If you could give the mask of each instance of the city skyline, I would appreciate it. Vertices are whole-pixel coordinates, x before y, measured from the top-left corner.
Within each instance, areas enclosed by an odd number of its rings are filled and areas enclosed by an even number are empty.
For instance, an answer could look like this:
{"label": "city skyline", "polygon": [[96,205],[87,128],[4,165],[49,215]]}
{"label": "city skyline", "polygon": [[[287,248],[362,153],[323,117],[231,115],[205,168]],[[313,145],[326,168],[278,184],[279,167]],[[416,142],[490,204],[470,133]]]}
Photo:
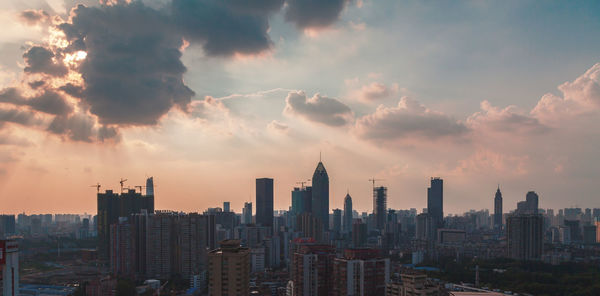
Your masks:
{"label": "city skyline", "polygon": [[[221,205],[213,200],[228,200],[238,213],[246,202],[255,200],[255,178],[274,178],[274,209],[288,209],[291,189],[310,177],[321,151],[330,178],[329,209],[343,208],[343,200],[349,189],[355,208],[362,212],[372,208],[372,190],[368,178],[384,179],[389,209],[425,208],[426,188],[431,175],[447,180],[443,213],[461,213],[465,208],[493,209],[493,191],[500,182],[506,212],[531,189],[541,195],[541,208],[600,207],[596,184],[600,169],[595,155],[600,145],[600,91],[600,42],[586,33],[600,30],[599,3],[549,3],[544,1],[494,2],[462,2],[454,5],[390,0],[336,1],[336,7],[301,7],[268,0],[255,10],[211,1],[208,15],[234,15],[246,21],[221,32],[211,17],[202,22],[181,22],[199,11],[180,0],[106,1],[26,1],[11,0],[0,3],[5,28],[0,34],[0,199],[5,213],[94,213],[96,189],[89,186],[100,183],[103,189],[119,189],[118,179],[127,177],[129,186],[144,185],[145,176],[155,176],[156,209],[195,211]],[[109,40],[101,39],[109,31]]]}

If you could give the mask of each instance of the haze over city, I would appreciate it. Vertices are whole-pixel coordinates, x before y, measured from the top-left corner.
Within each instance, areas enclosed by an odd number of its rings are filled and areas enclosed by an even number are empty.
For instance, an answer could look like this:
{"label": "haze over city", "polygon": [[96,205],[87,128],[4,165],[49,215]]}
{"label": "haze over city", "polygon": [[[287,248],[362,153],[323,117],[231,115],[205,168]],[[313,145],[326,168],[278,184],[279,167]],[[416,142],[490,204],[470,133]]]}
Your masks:
{"label": "haze over city", "polygon": [[[330,178],[330,208],[341,208],[347,191],[353,195],[355,210],[372,210],[372,177],[388,188],[388,207],[423,209],[430,177],[439,176],[445,180],[445,213],[461,213],[468,209],[490,209],[498,183],[502,189],[507,212],[532,189],[539,193],[541,208],[600,207],[597,184],[600,167],[597,154],[600,148],[600,39],[594,37],[600,26],[598,2],[503,1],[499,2],[470,1],[447,3],[388,1],[331,1],[305,6],[266,0],[251,8],[243,4],[194,6],[193,1],[115,1],[11,0],[0,3],[3,28],[0,32],[0,198],[3,213],[95,213],[96,189],[90,186],[100,182],[102,189],[118,189],[120,178],[128,179],[126,186],[144,185],[147,176],[155,177],[156,209],[198,211],[231,200],[231,208],[239,212],[245,202],[255,200],[255,178],[274,178],[274,209],[289,209],[291,189],[310,178],[321,154]],[[232,24],[226,28],[214,26],[213,18],[224,19]],[[188,16],[202,12],[201,21]]]}

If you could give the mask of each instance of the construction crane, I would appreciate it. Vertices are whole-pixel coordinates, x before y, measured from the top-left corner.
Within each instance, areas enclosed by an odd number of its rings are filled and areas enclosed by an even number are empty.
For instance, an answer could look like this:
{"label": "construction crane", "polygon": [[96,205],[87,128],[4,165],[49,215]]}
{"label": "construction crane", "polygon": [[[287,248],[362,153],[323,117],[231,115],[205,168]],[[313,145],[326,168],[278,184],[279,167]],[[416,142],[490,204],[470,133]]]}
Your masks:
{"label": "construction crane", "polygon": [[137,185],[139,186],[134,186],[134,188],[139,188],[139,192],[142,193],[142,188],[146,188],[146,186],[141,186]]}
{"label": "construction crane", "polygon": [[369,179],[370,183],[371,181],[373,185],[373,188],[375,188],[375,182],[378,181],[382,181],[385,179],[378,179],[373,178]]}
{"label": "construction crane", "polygon": [[101,186],[100,183],[95,184],[97,185],[90,185],[90,187],[94,187],[98,190],[97,191],[98,194]]}
{"label": "construction crane", "polygon": [[295,183],[297,184],[301,184],[301,188],[304,189],[305,187],[305,185],[303,184],[310,182],[311,180],[312,179],[308,179],[305,181],[300,181]]}
{"label": "construction crane", "polygon": [[127,181],[127,179],[125,179],[121,178],[119,182],[120,184],[121,190],[121,194],[123,191],[123,189],[125,181]]}

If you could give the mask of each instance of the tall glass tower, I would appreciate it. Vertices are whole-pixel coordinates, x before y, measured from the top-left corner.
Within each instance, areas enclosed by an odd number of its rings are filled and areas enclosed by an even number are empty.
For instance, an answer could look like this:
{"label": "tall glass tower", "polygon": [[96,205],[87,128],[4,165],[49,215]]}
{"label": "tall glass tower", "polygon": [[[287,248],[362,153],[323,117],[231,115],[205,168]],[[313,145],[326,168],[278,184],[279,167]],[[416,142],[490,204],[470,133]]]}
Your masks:
{"label": "tall glass tower", "polygon": [[312,179],[312,215],[320,220],[323,225],[323,230],[328,232],[329,228],[329,180],[327,172],[322,162],[320,161],[317,166],[314,172]]}
{"label": "tall glass tower", "polygon": [[344,199],[343,228],[344,233],[351,233],[352,231],[353,212],[352,199],[348,192]]}
{"label": "tall glass tower", "polygon": [[432,218],[437,228],[442,228],[443,226],[443,179],[435,177],[437,178],[431,178],[431,184],[427,192],[427,207],[428,213]]}

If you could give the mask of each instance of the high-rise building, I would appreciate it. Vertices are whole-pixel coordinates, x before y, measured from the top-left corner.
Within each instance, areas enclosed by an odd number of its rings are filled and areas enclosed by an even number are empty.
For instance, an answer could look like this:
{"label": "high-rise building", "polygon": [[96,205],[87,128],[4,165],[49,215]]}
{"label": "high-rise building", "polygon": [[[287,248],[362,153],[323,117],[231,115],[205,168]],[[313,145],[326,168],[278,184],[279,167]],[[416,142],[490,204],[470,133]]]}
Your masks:
{"label": "high-rise building", "polygon": [[348,192],[344,199],[344,208],[343,225],[343,229],[344,233],[351,233],[352,231],[353,212],[352,199]]}
{"label": "high-rise building", "polygon": [[498,185],[498,188],[495,195],[494,202],[494,228],[497,230],[501,230],[502,228],[503,223],[502,219],[503,211],[502,205],[503,201],[502,194]]}
{"label": "high-rise building", "polygon": [[345,249],[343,258],[335,258],[333,265],[333,290],[327,295],[342,296],[350,295],[361,296],[376,296],[385,295],[386,285],[390,278],[390,259],[382,257],[377,249]]}
{"label": "high-rise building", "polygon": [[333,212],[333,227],[332,229],[335,234],[338,235],[341,233],[341,228],[342,214],[342,210],[340,209],[334,209]]}
{"label": "high-rise building", "polygon": [[292,202],[291,215],[297,215],[312,212],[312,187],[309,186],[305,187],[295,187],[292,193]]}
{"label": "high-rise building", "polygon": [[367,231],[367,224],[362,221],[362,219],[355,219],[352,226],[352,246],[355,248],[361,248],[365,246],[366,245],[368,232]]}
{"label": "high-rise building", "polygon": [[600,218],[598,217],[597,216],[595,221],[596,231],[596,242],[600,243]]}
{"label": "high-rise building", "polygon": [[149,196],[154,196],[154,188],[153,177],[148,177],[146,181],[146,195]]}
{"label": "high-rise building", "polygon": [[154,195],[147,195],[143,196],[140,192],[137,192],[133,189],[128,189],[127,192],[119,194],[115,193],[111,190],[106,190],[106,192],[97,194],[97,217],[98,245],[98,252],[101,259],[106,260],[110,260],[110,225],[118,222],[119,217],[128,217],[132,214],[141,213],[143,209],[150,213],[154,213]]}
{"label": "high-rise building", "polygon": [[439,228],[443,228],[443,180],[440,178],[436,177],[431,179],[431,184],[427,191],[427,212],[433,220],[435,225],[435,229]]}
{"label": "high-rise building", "polygon": [[252,203],[250,202],[246,202],[245,201],[244,206],[242,213],[242,224],[252,224]]}
{"label": "high-rise building", "polygon": [[335,257],[335,248],[329,245],[307,244],[301,244],[293,255],[292,272],[292,279],[294,288],[294,295],[302,296],[323,295],[328,295],[332,289],[333,285],[332,281],[333,261]]}
{"label": "high-rise building", "polygon": [[256,224],[263,226],[269,227],[273,227],[273,197],[274,193],[273,188],[273,179],[269,178],[257,178],[256,181]]}
{"label": "high-rise building", "polygon": [[387,216],[387,188],[383,186],[378,187],[373,187],[373,213],[375,216],[375,228],[381,232],[385,229],[385,225]]}
{"label": "high-rise building", "polygon": [[223,212],[230,212],[230,202],[226,201],[224,202],[223,203]]}
{"label": "high-rise building", "polygon": [[209,267],[208,271],[209,283],[209,295],[215,296],[228,295],[238,295],[245,296],[249,295],[250,277],[250,270],[251,266],[250,257],[250,250],[240,246],[240,240],[225,240],[220,242],[220,248],[214,250],[209,253]]}
{"label": "high-rise building", "polygon": [[12,296],[19,295],[19,254],[18,243],[13,240],[1,240],[0,243],[0,266],[2,266],[3,289],[2,290],[4,296]]}
{"label": "high-rise building", "polygon": [[596,239],[596,232],[597,230],[596,225],[584,225],[583,228],[583,242],[586,244],[594,244],[597,242]]}
{"label": "high-rise building", "polygon": [[329,180],[327,172],[322,162],[320,161],[317,166],[314,172],[312,179],[312,212],[315,217],[319,219],[322,224],[325,231],[329,230]]}
{"label": "high-rise building", "polygon": [[507,223],[508,257],[519,260],[539,260],[543,252],[543,239],[544,233],[543,226],[544,220],[543,215],[526,213],[518,213],[507,216]]}
{"label": "high-rise building", "polygon": [[135,246],[132,233],[132,226],[128,221],[127,217],[119,217],[118,223],[112,224],[110,226],[110,265],[111,271],[115,276],[124,277],[133,277],[135,270],[135,251],[134,246]]}
{"label": "high-rise building", "polygon": [[297,230],[301,233],[303,237],[308,237],[312,238],[317,241],[321,242],[323,239],[323,225],[320,219],[314,217],[312,213],[304,213],[296,216],[296,222]]}
{"label": "high-rise building", "polygon": [[13,215],[0,215],[0,238],[5,238],[16,234],[16,229],[15,216]]}
{"label": "high-rise building", "polygon": [[570,235],[571,241],[576,242],[581,242],[582,240],[581,229],[579,220],[564,220],[564,225],[570,229]]}
{"label": "high-rise building", "polygon": [[435,223],[432,217],[429,213],[422,213],[416,216],[416,237],[418,240],[429,241],[433,241],[434,237],[437,232],[437,230],[434,225]]}
{"label": "high-rise building", "polygon": [[526,198],[527,208],[532,214],[538,214],[538,202],[539,198],[536,192],[532,191],[530,191],[526,194]]}

